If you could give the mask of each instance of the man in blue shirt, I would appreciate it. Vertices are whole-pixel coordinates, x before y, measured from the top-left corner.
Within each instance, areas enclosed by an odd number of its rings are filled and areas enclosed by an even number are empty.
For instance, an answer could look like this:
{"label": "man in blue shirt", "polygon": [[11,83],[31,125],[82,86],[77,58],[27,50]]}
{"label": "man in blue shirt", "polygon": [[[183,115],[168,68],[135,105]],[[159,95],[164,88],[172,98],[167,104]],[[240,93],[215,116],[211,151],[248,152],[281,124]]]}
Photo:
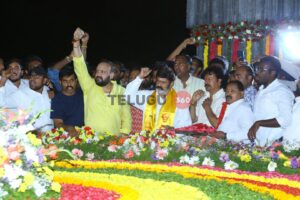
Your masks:
{"label": "man in blue shirt", "polygon": [[58,128],[62,127],[72,135],[76,135],[77,133],[74,126],[84,126],[84,107],[83,96],[82,92],[78,87],[78,81],[76,75],[72,66],[66,66],[62,68],[59,74],[60,83],[62,87],[62,91],[55,95],[54,99],[53,99],[51,104],[51,108],[54,112],[51,112],[51,117],[54,121],[54,126]]}

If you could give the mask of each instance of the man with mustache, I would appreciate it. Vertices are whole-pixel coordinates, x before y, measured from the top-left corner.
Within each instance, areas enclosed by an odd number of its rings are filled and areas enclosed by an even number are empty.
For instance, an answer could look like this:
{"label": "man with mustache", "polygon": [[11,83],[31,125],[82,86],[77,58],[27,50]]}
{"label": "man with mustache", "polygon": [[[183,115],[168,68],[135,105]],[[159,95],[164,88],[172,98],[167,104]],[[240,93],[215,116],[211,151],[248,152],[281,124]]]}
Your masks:
{"label": "man with mustache", "polygon": [[84,125],[84,107],[83,96],[82,92],[78,87],[78,82],[77,77],[72,66],[65,66],[60,70],[59,74],[60,84],[62,88],[61,92],[57,93],[51,103],[51,109],[53,110],[51,113],[51,117],[54,121],[54,125],[57,129],[61,127],[63,128],[72,135],[76,135],[77,133],[75,129],[75,125],[80,127]]}
{"label": "man with mustache", "polygon": [[32,116],[40,115],[39,116],[34,123],[33,126],[37,129],[43,132],[50,131],[53,127],[53,121],[50,117],[51,100],[48,93],[47,88],[43,86],[46,84],[47,78],[47,73],[42,66],[38,66],[29,71],[29,86],[18,90],[8,97],[7,104],[9,108],[22,109],[28,110]]}
{"label": "man with mustache", "polygon": [[17,59],[12,59],[6,64],[6,68],[2,72],[0,82],[0,107],[7,107],[6,102],[7,102],[7,98],[15,92],[21,89],[25,88],[29,88],[29,84],[28,80],[22,79],[23,69],[21,62],[21,60]]}
{"label": "man with mustache", "polygon": [[254,102],[254,109],[255,121],[249,130],[248,134],[248,138],[253,141],[257,138],[256,142],[260,145],[271,145],[275,140],[280,141],[283,135],[285,129],[288,127],[292,120],[292,110],[294,99],[294,95],[290,89],[279,81],[277,78],[280,73],[281,69],[281,65],[278,59],[274,57],[270,56],[262,57],[256,66],[256,75],[255,79],[260,86]]}
{"label": "man with mustache", "polygon": [[81,40],[84,36],[85,32],[79,28],[77,28],[74,33],[73,38],[73,60],[75,72],[77,76],[84,95],[84,119],[85,125],[89,126],[95,130],[102,133],[107,132],[117,135],[121,133],[129,133],[131,130],[131,117],[129,105],[123,102],[119,102],[113,101],[114,97],[122,97],[125,90],[123,87],[112,81],[114,69],[114,65],[111,61],[105,60],[101,61],[97,66],[94,76],[94,79],[89,75],[80,45]]}
{"label": "man with mustache", "polygon": [[254,117],[253,113],[249,104],[244,101],[244,88],[241,82],[235,80],[228,83],[226,87],[226,100],[227,106],[224,115],[221,120],[219,117],[217,131],[209,135],[220,139],[226,139],[231,140],[237,142],[248,140],[247,134],[249,129],[254,121]]}
{"label": "man with mustache", "polygon": [[174,72],[167,65],[158,69],[156,77],[156,90],[152,91],[148,90],[139,90],[139,88],[142,83],[144,78],[148,76],[152,71],[148,68],[142,68],[139,76],[127,85],[125,93],[128,102],[139,109],[143,110],[143,125],[142,129],[147,131],[152,132],[158,129],[168,128],[173,127],[177,128],[191,125],[191,121],[188,108],[180,108],[176,106],[176,92],[173,88],[175,77]]}
{"label": "man with mustache", "polygon": [[255,98],[257,91],[255,87],[254,87],[252,83],[253,83],[254,75],[253,71],[250,66],[249,66],[245,64],[240,64],[242,65],[237,66],[235,71],[234,74],[234,79],[240,81],[243,85],[245,89],[244,92],[244,96],[245,102],[249,103],[252,109],[253,109],[253,106]]}
{"label": "man with mustache", "polygon": [[225,95],[224,91],[221,87],[222,81],[224,77],[224,74],[222,69],[218,67],[209,67],[203,72],[204,77],[205,85],[206,92],[202,90],[198,90],[194,93],[191,101],[190,110],[191,116],[193,123],[202,123],[210,126],[217,127],[218,118],[222,108],[222,103],[225,102]]}

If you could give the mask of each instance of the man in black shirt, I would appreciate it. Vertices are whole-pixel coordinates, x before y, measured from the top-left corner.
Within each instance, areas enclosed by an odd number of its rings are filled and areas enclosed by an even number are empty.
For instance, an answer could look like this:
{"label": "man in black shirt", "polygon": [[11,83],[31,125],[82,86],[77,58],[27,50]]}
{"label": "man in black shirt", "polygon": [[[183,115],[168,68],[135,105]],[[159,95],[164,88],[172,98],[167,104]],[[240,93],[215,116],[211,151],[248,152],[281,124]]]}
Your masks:
{"label": "man in black shirt", "polygon": [[63,128],[72,135],[76,135],[77,133],[74,126],[79,126],[79,127],[84,125],[84,104],[82,91],[78,87],[78,81],[76,75],[72,66],[66,66],[62,68],[59,74],[60,83],[62,87],[62,91],[60,93],[56,94],[51,104],[51,108],[54,112],[51,112],[51,117],[54,121],[54,125],[57,129],[61,127]]}

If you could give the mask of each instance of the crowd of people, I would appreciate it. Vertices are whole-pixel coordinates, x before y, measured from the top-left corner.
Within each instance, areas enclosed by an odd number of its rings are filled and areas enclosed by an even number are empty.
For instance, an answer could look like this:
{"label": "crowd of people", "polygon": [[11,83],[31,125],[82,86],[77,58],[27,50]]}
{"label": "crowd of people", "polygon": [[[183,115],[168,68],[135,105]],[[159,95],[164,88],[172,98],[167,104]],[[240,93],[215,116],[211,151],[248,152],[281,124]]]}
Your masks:
{"label": "crowd of people", "polygon": [[[132,109],[137,108],[142,112],[141,130],[152,131],[159,129],[169,129],[187,127],[195,123],[200,123],[214,127],[216,131],[209,135],[222,140],[228,140],[250,142],[256,142],[260,145],[269,145],[275,141],[280,142],[284,140],[300,142],[300,130],[297,123],[300,119],[300,81],[294,80],[295,88],[294,92],[279,78],[282,73],[281,64],[277,58],[272,56],[262,56],[249,64],[242,60],[238,60],[234,63],[234,67],[229,67],[229,62],[223,57],[216,57],[210,61],[208,67],[204,69],[202,60],[196,56],[192,57],[182,54],[182,50],[188,45],[193,45],[196,41],[192,38],[185,39],[170,55],[165,61],[156,61],[153,66],[128,69],[119,61],[101,60],[93,71],[88,68],[86,59],[89,34],[77,27],[73,36],[73,49],[70,54],[49,68],[45,67],[42,59],[37,56],[33,56],[24,64],[20,59],[13,59],[5,63],[0,58],[0,107],[14,110],[23,109],[28,110],[32,116],[39,115],[33,126],[42,132],[49,131],[54,127],[58,128],[62,127],[72,135],[77,135],[75,126],[87,125],[100,132],[109,132],[113,134],[129,134],[132,129]],[[178,95],[184,93],[189,100],[183,105],[178,106]]]}

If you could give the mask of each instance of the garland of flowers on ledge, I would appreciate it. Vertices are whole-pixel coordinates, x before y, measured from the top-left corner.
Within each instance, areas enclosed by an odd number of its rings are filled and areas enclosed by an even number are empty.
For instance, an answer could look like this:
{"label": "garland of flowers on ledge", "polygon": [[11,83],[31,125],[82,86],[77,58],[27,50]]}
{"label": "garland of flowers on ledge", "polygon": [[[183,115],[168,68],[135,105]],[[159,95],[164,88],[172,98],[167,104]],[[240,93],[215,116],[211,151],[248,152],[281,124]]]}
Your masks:
{"label": "garland of flowers on ledge", "polygon": [[[256,173],[244,172],[236,170],[229,171],[225,171],[221,169],[209,167],[194,167],[183,165],[178,165],[177,163],[161,164],[140,163],[119,161],[100,161],[96,162],[82,161],[78,160],[78,161],[61,162],[57,162],[56,167],[71,168],[100,169],[110,168],[122,170],[138,170],[150,172],[163,173],[174,173],[182,176],[186,178],[191,178],[208,180],[225,181],[230,184],[240,184],[247,188],[256,192],[269,194],[270,195],[277,199],[298,199],[300,195],[300,182],[299,184],[300,177],[290,176],[285,176],[275,173]],[[54,177],[59,177],[61,176],[58,171]],[[53,178],[57,181],[60,182],[57,178]]]}

